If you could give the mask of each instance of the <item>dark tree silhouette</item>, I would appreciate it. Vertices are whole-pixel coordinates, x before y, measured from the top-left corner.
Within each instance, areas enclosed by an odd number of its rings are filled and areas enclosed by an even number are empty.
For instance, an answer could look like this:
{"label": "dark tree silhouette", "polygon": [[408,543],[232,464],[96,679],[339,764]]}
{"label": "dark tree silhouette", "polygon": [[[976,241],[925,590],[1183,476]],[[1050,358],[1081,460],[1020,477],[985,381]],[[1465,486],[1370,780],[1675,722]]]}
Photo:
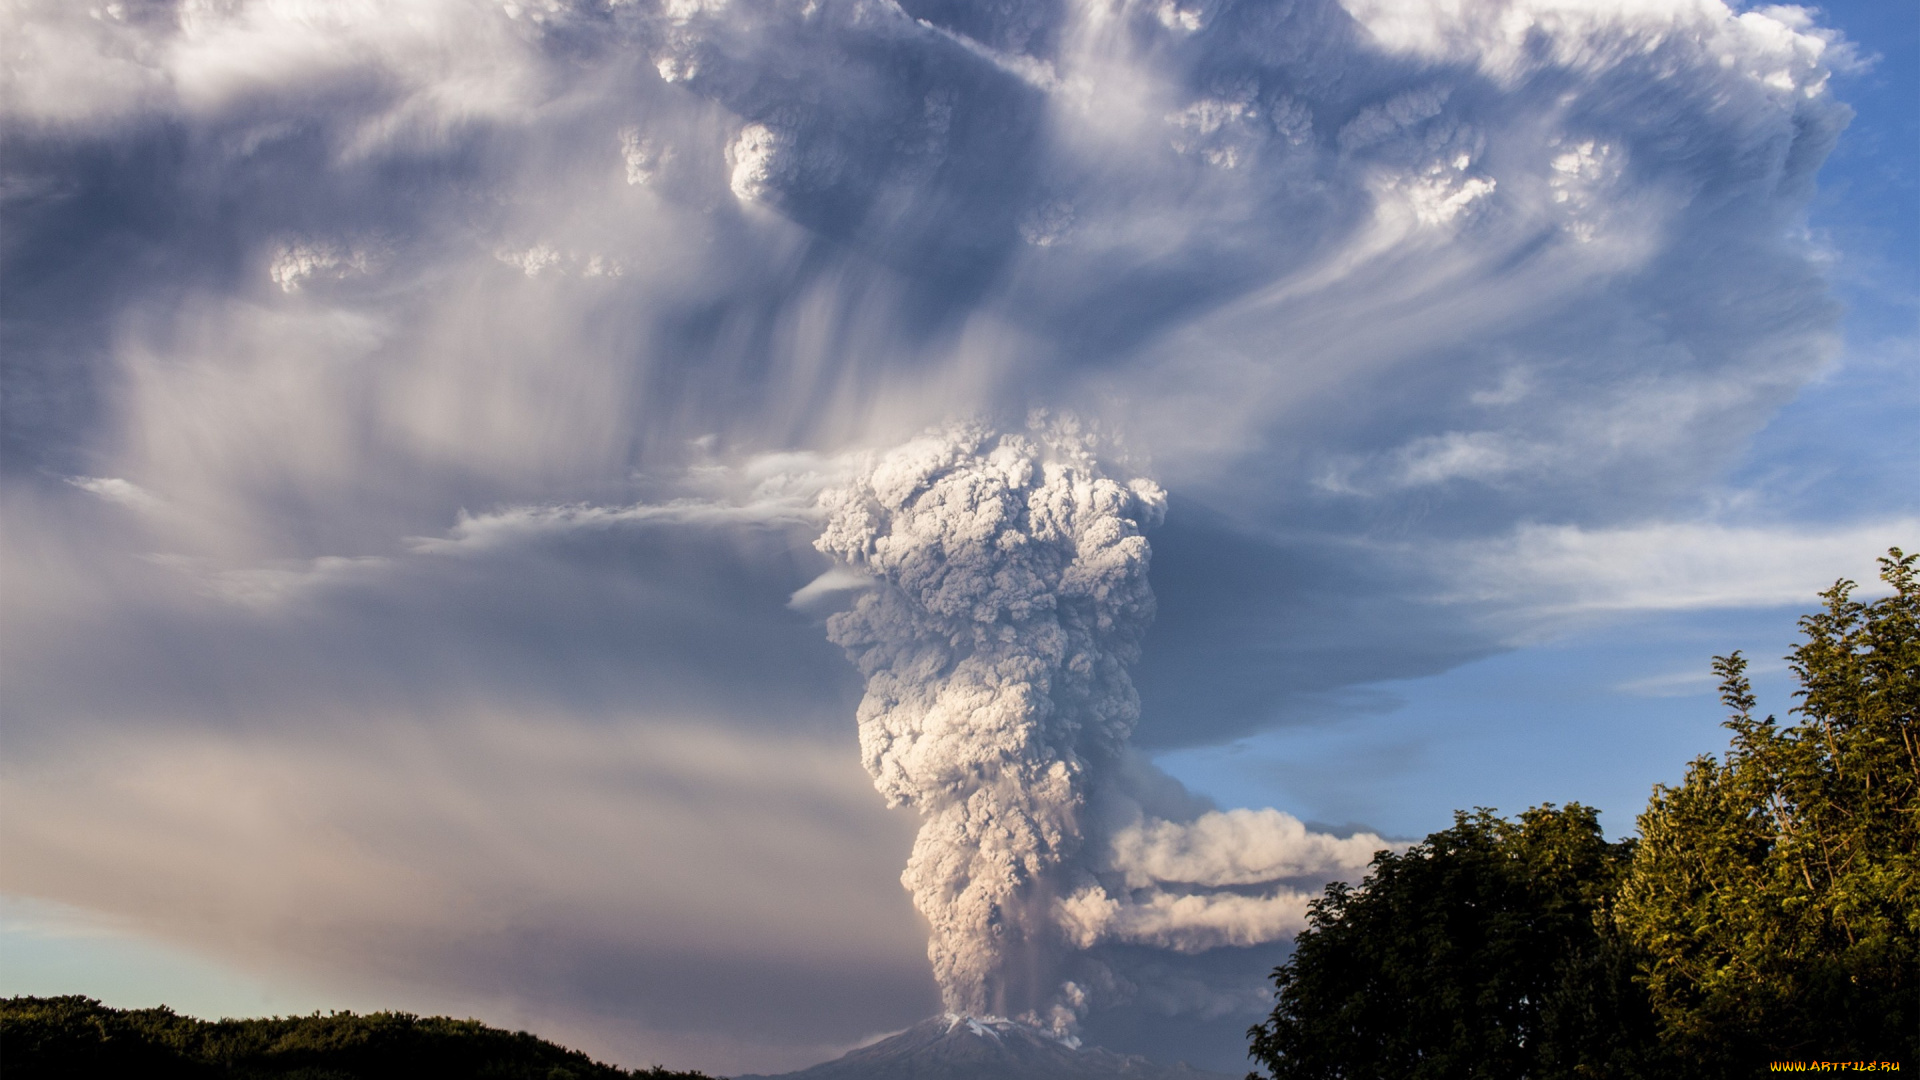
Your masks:
{"label": "dark tree silhouette", "polygon": [[1336,882],[1314,905],[1293,957],[1274,973],[1279,995],[1270,1019],[1251,1030],[1251,1056],[1277,1080],[1376,1077],[1436,1078],[1471,1077],[1636,1076],[1654,1067],[1653,1019],[1643,991],[1633,983],[1634,960],[1611,926],[1607,903],[1631,859],[1631,843],[1607,843],[1591,808],[1540,806],[1509,822],[1486,810],[1457,814],[1455,824],[1401,854],[1381,852],[1360,889]]}
{"label": "dark tree silhouette", "polygon": [[137,1078],[156,1080],[642,1080],[711,1080],[698,1073],[618,1069],[526,1033],[490,1028],[476,1021],[385,1012],[362,1015],[351,1013],[210,1022],[182,1016],[167,1008],[118,1011],[87,997],[17,997],[0,1001],[0,1067],[7,1080],[77,1080]]}

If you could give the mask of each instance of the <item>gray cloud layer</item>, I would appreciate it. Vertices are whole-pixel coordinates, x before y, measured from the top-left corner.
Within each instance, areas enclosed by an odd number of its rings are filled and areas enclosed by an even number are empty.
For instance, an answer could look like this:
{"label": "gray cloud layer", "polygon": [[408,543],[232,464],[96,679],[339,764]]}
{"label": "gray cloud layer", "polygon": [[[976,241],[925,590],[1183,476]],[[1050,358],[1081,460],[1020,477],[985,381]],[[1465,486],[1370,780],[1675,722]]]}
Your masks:
{"label": "gray cloud layer", "polygon": [[[860,681],[819,622],[858,591],[816,550],[818,493],[848,482],[858,460],[960,418],[1016,429],[1034,406],[1079,413],[1118,436],[1117,475],[1153,477],[1173,495],[1151,570],[1161,612],[1136,670],[1143,746],[1197,745],[1363,706],[1349,688],[1483,656],[1550,613],[1635,603],[1617,567],[1699,581],[1684,555],[1729,534],[1661,524],[1833,355],[1835,310],[1801,220],[1817,168],[1848,118],[1824,82],[1849,49],[1798,9],[1599,0],[965,3],[789,0],[47,3],[6,7],[3,299],[7,890],[116,912],[231,960],[564,1020],[602,1052],[730,1069],[793,1066],[936,1007],[912,913],[891,882],[912,841],[853,766]],[[1063,970],[1109,1010],[1086,1019],[1093,1036],[1169,1014],[1232,1028],[1269,956],[1172,933],[1205,839],[1269,827],[1163,792],[1068,895],[1099,970]]]}

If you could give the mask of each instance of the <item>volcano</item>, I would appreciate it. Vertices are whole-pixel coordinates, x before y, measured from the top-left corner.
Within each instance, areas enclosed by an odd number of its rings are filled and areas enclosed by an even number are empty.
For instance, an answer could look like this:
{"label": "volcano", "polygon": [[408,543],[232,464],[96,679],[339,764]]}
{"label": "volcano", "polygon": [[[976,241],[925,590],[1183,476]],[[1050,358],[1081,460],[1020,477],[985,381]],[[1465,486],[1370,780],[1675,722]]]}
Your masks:
{"label": "volcano", "polygon": [[927,1020],[902,1032],[823,1064],[776,1076],[742,1076],[736,1080],[1235,1080],[1222,1074],[1202,1071],[1183,1064],[1167,1066],[1138,1055],[1122,1055],[1098,1048],[1082,1048],[1033,1027],[1000,1018],[947,1015]]}

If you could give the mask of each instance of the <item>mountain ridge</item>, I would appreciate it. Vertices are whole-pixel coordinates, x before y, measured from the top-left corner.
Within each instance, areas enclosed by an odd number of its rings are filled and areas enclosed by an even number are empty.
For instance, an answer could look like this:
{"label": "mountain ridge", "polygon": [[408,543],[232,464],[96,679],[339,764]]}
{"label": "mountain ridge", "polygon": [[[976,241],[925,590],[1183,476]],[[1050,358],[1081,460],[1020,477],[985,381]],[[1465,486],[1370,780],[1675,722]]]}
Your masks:
{"label": "mountain ridge", "polygon": [[1117,1053],[1097,1047],[1084,1047],[1033,1027],[999,1017],[978,1017],[949,1014],[933,1017],[885,1039],[854,1050],[837,1059],[792,1072],[770,1075],[742,1075],[733,1080],[1236,1080],[1226,1075],[1197,1069],[1185,1064],[1165,1065],[1139,1055]]}

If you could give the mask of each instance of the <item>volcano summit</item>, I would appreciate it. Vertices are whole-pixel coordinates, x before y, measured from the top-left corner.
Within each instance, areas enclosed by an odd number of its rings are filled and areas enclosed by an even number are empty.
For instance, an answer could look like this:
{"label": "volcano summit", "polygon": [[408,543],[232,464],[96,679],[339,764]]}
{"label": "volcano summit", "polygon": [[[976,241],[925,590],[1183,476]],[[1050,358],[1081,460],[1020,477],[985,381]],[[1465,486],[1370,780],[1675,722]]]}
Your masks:
{"label": "volcano summit", "polygon": [[874,1044],[853,1051],[836,1060],[775,1077],[747,1076],[737,1080],[1231,1080],[1222,1074],[1202,1071],[1183,1064],[1165,1066],[1138,1055],[1124,1055],[1098,1048],[1084,1048],[1033,1026],[995,1017],[977,1017],[948,1013],[925,1021]]}

